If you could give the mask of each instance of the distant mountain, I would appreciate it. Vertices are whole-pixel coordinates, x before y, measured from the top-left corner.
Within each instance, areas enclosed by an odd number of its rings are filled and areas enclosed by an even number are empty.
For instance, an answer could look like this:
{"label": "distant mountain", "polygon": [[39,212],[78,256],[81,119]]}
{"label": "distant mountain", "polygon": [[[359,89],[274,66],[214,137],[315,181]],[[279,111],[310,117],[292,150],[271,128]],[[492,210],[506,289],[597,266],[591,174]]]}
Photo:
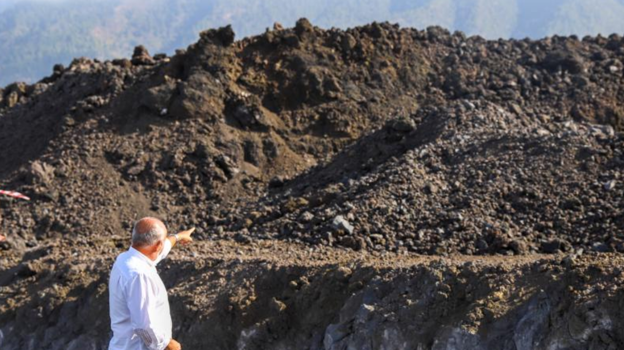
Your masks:
{"label": "distant mountain", "polygon": [[57,63],[68,64],[74,57],[85,56],[103,59],[129,56],[134,46],[143,43],[152,53],[159,52],[172,53],[175,49],[185,47],[196,40],[198,31],[208,28],[232,24],[239,38],[259,33],[277,21],[291,27],[299,17],[308,17],[313,24],[323,27],[350,27],[374,21],[388,21],[411,27],[421,28],[436,25],[492,39],[503,38],[537,38],[555,34],[566,35],[575,34],[580,36],[601,34],[624,33],[624,0],[343,0],[339,2],[328,0],[309,2],[289,0],[100,0],[0,0],[0,87],[17,80],[33,82],[51,73],[52,66]]}

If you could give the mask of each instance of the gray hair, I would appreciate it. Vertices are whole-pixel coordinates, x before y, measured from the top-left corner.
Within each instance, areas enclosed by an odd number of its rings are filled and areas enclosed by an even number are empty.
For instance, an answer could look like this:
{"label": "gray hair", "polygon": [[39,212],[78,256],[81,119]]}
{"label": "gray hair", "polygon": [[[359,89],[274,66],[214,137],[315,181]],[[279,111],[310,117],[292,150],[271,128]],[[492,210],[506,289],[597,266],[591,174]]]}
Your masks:
{"label": "gray hair", "polygon": [[154,244],[163,239],[166,233],[162,229],[162,228],[156,225],[152,227],[146,232],[137,232],[137,225],[135,224],[132,231],[132,245],[141,246],[150,246]]}

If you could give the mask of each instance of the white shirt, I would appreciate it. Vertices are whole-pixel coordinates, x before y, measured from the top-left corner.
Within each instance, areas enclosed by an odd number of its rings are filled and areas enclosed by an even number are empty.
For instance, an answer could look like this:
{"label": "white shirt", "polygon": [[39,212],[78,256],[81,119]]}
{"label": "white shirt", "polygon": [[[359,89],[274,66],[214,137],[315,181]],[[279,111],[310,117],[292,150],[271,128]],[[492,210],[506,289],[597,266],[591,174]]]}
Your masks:
{"label": "white shirt", "polygon": [[165,349],[172,337],[172,326],[167,291],[156,269],[157,263],[167,256],[172,247],[170,242],[167,238],[164,243],[164,249],[154,262],[132,247],[127,251],[118,256],[113,266],[109,282],[109,294],[111,325],[113,336],[109,344],[109,350],[161,350]]}

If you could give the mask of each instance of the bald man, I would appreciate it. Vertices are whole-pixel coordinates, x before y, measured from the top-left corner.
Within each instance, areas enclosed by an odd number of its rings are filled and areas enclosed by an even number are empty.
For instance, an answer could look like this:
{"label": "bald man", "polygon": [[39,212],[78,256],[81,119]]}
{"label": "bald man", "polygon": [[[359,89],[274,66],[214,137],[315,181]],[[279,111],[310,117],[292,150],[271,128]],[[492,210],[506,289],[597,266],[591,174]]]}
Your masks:
{"label": "bald man", "polygon": [[113,266],[109,282],[110,313],[113,336],[109,344],[109,350],[181,350],[181,345],[172,338],[172,323],[166,289],[156,269],[156,265],[164,258],[177,243],[186,244],[192,242],[191,235],[195,229],[184,231],[174,235],[168,236],[166,227],[163,222],[155,218],[148,217],[142,219],[135,223],[132,233],[132,244],[129,250],[119,255]]}

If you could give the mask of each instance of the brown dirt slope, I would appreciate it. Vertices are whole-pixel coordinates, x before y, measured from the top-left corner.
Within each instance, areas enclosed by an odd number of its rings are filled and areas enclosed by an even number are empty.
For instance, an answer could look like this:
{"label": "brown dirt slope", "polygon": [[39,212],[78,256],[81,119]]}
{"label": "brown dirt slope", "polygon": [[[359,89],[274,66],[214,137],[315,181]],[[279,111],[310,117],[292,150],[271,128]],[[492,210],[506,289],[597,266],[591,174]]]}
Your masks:
{"label": "brown dirt slope", "polygon": [[199,41],[172,57],[150,56],[146,49],[138,46],[132,58],[102,62],[81,57],[66,68],[57,65],[53,75],[34,85],[13,84],[0,90],[0,187],[21,191],[34,199],[27,202],[0,197],[0,228],[8,240],[0,243],[0,348],[5,349],[105,349],[109,336],[106,281],[113,258],[127,247],[131,222],[145,214],[163,217],[171,231],[196,225],[197,245],[177,253],[160,268],[171,295],[176,335],[188,349],[624,349],[621,285],[624,219],[623,86],[624,41],[620,36],[487,41],[434,27],[422,31],[379,22],[345,31],[318,29],[302,18],[293,29],[276,26],[262,35],[236,41],[230,27],[201,32]]}
{"label": "brown dirt slope", "polygon": [[[94,234],[122,232],[135,217],[151,213],[167,219],[173,226],[196,225],[200,236],[211,237],[275,237],[364,249],[409,250],[430,254],[460,252],[468,254],[546,252],[576,248],[612,251],[621,249],[616,232],[621,226],[621,133],[622,39],[615,35],[608,38],[549,38],[538,41],[487,41],[434,27],[424,31],[377,23],[344,31],[318,29],[302,18],[294,28],[268,30],[265,34],[236,42],[230,27],[202,32],[197,43],[171,57],[152,56],[140,46],[131,60],[98,61],[76,59],[69,68],[56,67],[54,75],[32,86],[14,84],[3,89],[0,116],[0,185],[25,192],[34,198],[33,203],[0,202],[3,229],[15,247],[34,246],[50,237],[73,236],[80,240]],[[363,186],[374,177],[377,183],[369,197],[385,196],[381,204],[360,196],[347,203],[356,209],[345,208],[345,185],[357,178]],[[322,185],[324,198],[298,197],[288,206],[289,189]],[[371,227],[377,213],[384,217],[398,211],[389,226]],[[462,108],[472,112],[471,127],[459,127],[453,118],[461,118]],[[418,123],[440,118],[440,132]],[[460,146],[439,139],[454,133]],[[531,134],[499,140],[506,133],[527,133]],[[443,202],[426,193],[440,189]],[[286,190],[270,191],[290,179]],[[405,178],[398,183],[389,177],[392,172]],[[473,131],[481,135],[479,140],[468,139]],[[473,204],[473,190],[482,191]],[[495,188],[481,188],[493,180]],[[316,173],[331,180],[315,179]]]}

